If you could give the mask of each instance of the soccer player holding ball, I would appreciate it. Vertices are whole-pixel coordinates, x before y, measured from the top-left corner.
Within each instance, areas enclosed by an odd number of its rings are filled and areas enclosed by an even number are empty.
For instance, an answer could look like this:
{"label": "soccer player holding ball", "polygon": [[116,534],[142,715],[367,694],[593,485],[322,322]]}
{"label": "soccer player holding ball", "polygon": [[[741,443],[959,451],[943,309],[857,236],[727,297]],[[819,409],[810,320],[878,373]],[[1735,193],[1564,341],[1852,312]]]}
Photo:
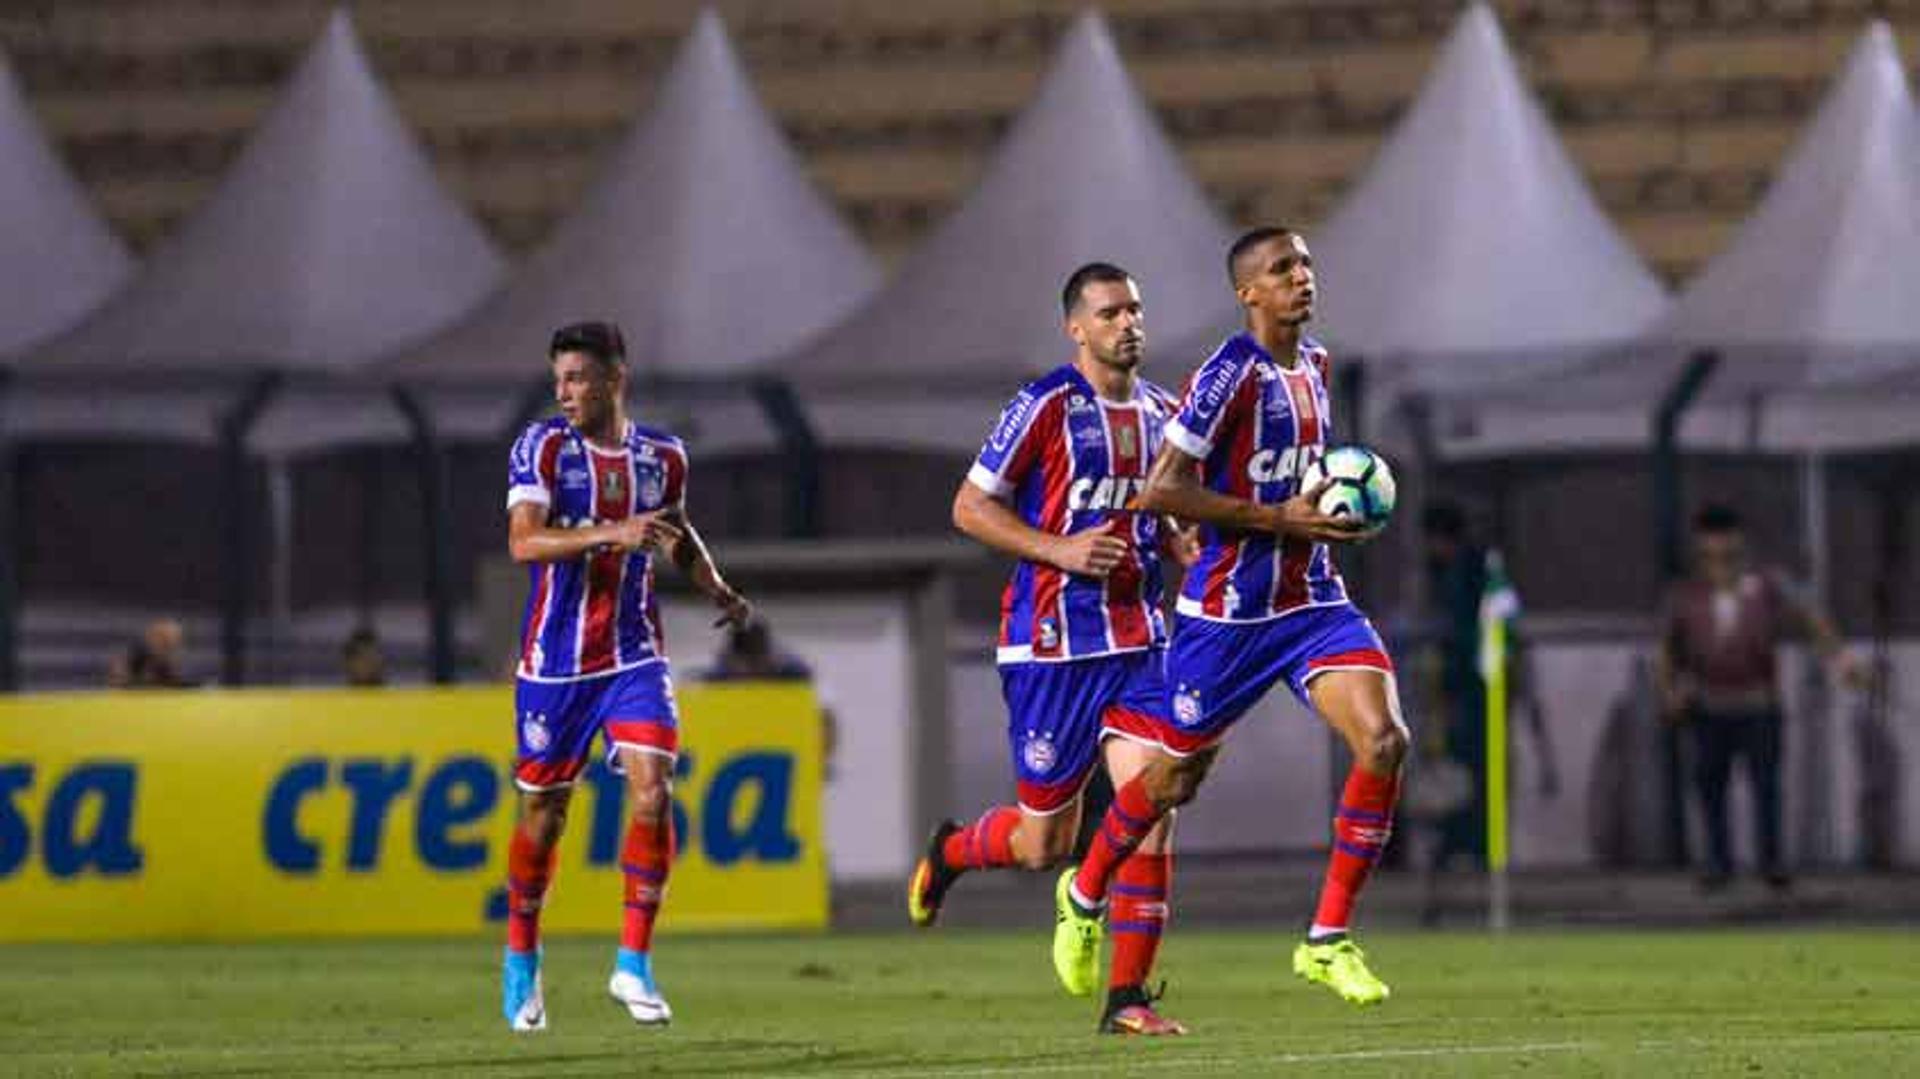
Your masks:
{"label": "soccer player holding ball", "polygon": [[[954,520],[967,535],[1020,560],[1004,593],[997,656],[1009,718],[1009,740],[1017,780],[1018,804],[991,807],[970,825],[948,822],[936,828],[908,883],[909,919],[922,927],[934,923],[950,886],[965,872],[1005,868],[1046,869],[1068,859],[1077,834],[1083,789],[1102,755],[1116,785],[1129,779],[1153,753],[1168,701],[1162,670],[1164,651],[1160,547],[1181,542],[1156,516],[1131,509],[1176,403],[1172,396],[1136,375],[1145,353],[1144,315],[1135,281],[1115,265],[1093,262],[1073,272],[1062,291],[1065,329],[1077,346],[1074,360],[1029,383],[1009,402],[955,498]],[[1171,858],[1170,821],[1139,831],[1130,857],[1114,860],[1114,954],[1101,1031],[1151,1036],[1184,1034],[1183,1026],[1156,1013],[1146,987],[1166,918]],[[1067,987],[1075,996],[1092,994],[1097,975],[1090,962]]]}
{"label": "soccer player holding ball", "polygon": [[1343,736],[1354,758],[1334,820],[1331,858],[1311,927],[1291,958],[1295,973],[1355,1004],[1377,1004],[1389,995],[1349,933],[1354,904],[1388,838],[1408,739],[1398,703],[1391,661],[1370,622],[1350,601],[1329,547],[1366,538],[1381,522],[1343,497],[1322,501],[1339,480],[1325,477],[1308,489],[1302,480],[1329,442],[1328,353],[1303,332],[1313,312],[1316,279],[1305,239],[1290,229],[1262,228],[1238,238],[1227,255],[1232,287],[1243,309],[1245,330],[1229,338],[1196,372],[1150,471],[1138,508],[1201,524],[1202,552],[1185,579],[1168,657],[1171,715],[1158,730],[1159,749],[1132,780],[1116,784],[1116,796],[1082,864],[1059,878],[1053,959],[1068,986],[1086,979],[1097,958],[1115,870],[1171,809],[1194,796],[1230,727],[1281,681]]}
{"label": "soccer player holding ball", "polygon": [[612,323],[588,322],[561,327],[551,338],[549,358],[559,416],[530,424],[511,450],[508,502],[511,555],[528,566],[532,580],[516,682],[517,784],[521,812],[508,849],[508,940],[503,963],[503,1013],[513,1031],[540,1031],[548,1026],[540,973],[539,918],[574,785],[599,734],[612,768],[624,775],[630,815],[622,849],[623,925],[608,992],[639,1024],[669,1023],[672,1011],[654,981],[650,943],[674,854],[670,780],[678,749],[677,716],[653,583],[653,557],[664,553],[717,607],[725,624],[745,625],[751,606],[724,581],[685,512],[688,457],[679,439],[629,421],[625,412],[626,360],[622,334]]}

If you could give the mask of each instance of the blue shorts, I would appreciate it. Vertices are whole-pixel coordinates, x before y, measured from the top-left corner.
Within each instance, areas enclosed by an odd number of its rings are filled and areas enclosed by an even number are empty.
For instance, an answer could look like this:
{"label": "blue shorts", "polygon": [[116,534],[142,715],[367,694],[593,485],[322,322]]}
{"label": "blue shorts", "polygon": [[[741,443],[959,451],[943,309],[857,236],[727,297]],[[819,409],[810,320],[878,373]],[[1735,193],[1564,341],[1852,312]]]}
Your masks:
{"label": "blue shorts", "polygon": [[1318,674],[1333,670],[1363,669],[1392,674],[1393,664],[1369,619],[1351,604],[1307,608],[1265,621],[1233,623],[1179,616],[1167,662],[1167,678],[1172,690],[1171,719],[1158,740],[1171,753],[1183,756],[1218,743],[1229,728],[1281,680],[1311,709],[1307,684]]}
{"label": "blue shorts", "polygon": [[672,758],[677,755],[677,713],[668,663],[661,659],[612,674],[565,682],[516,681],[516,727],[518,750],[515,768],[516,783],[522,790],[535,791],[567,787],[576,781],[587,760],[596,733],[602,733],[610,766],[618,770],[616,749],[624,747]]}
{"label": "blue shorts", "polygon": [[1168,720],[1168,702],[1163,670],[1165,652],[1149,649],[1063,662],[1006,664],[1000,670],[1009,721],[1008,733],[1021,809],[1037,814],[1055,813],[1073,801],[1091,774],[1104,736],[1117,733],[1153,743]]}

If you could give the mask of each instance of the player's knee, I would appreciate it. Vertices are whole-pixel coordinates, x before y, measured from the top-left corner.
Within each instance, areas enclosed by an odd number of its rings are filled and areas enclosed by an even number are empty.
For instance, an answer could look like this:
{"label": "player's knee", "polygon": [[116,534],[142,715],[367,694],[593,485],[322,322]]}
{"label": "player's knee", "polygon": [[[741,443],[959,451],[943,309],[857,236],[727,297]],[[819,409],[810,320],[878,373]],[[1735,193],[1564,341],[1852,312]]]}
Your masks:
{"label": "player's knee", "polygon": [[1206,761],[1199,754],[1162,764],[1158,762],[1148,770],[1147,790],[1149,797],[1158,808],[1168,810],[1191,801],[1197,793],[1206,772]]}
{"label": "player's knee", "polygon": [[1397,724],[1389,721],[1375,726],[1363,736],[1360,757],[1364,767],[1369,771],[1379,774],[1398,772],[1408,752],[1408,738],[1404,729]]}
{"label": "player's knee", "polygon": [[635,780],[628,783],[629,811],[634,818],[650,821],[655,821],[665,818],[671,811],[671,781],[663,778],[655,780]]}

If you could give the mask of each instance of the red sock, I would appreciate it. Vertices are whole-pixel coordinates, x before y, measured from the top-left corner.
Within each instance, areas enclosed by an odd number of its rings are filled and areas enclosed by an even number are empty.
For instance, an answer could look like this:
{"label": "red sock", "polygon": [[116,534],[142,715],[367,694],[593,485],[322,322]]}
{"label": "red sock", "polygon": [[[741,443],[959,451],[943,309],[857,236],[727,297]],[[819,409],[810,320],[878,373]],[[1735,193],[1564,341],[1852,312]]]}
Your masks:
{"label": "red sock", "polygon": [[1356,766],[1348,774],[1334,823],[1333,848],[1313,924],[1314,932],[1346,931],[1356,900],[1391,833],[1392,816],[1398,788],[1398,776],[1369,773]]}
{"label": "red sock", "polygon": [[1109,983],[1112,988],[1143,986],[1152,968],[1168,913],[1172,860],[1171,854],[1148,854],[1137,851],[1121,863],[1113,878],[1108,925],[1114,944]]}
{"label": "red sock", "polygon": [[1105,900],[1110,880],[1117,867],[1131,855],[1162,814],[1156,811],[1147,796],[1142,781],[1137,776],[1118,789],[1095,837],[1089,844],[1088,850],[1074,880],[1074,888],[1080,898],[1096,904]]}
{"label": "red sock", "polygon": [[541,908],[555,868],[557,847],[541,850],[525,832],[517,827],[512,833],[508,855],[507,905],[508,949],[518,952],[533,952],[539,947],[539,920]]}
{"label": "red sock", "polygon": [[1016,864],[1010,839],[1021,818],[1021,812],[1013,806],[997,806],[987,810],[973,823],[949,835],[942,846],[941,857],[947,869],[962,870],[998,868]]}
{"label": "red sock", "polygon": [[674,853],[675,840],[670,816],[656,822],[635,817],[630,822],[624,841],[621,866],[624,878],[624,913],[620,947],[641,952],[649,951],[654,922],[662,901]]}

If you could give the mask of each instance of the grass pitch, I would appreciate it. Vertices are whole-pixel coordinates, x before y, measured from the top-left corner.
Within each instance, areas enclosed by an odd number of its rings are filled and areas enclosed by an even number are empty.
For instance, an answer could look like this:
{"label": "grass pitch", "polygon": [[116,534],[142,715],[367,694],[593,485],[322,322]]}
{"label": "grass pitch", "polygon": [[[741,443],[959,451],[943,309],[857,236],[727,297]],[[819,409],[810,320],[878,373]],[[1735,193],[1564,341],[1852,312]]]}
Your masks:
{"label": "grass pitch", "polygon": [[1043,934],[953,931],[792,937],[663,939],[655,964],[677,1016],[669,1030],[637,1029],[604,995],[611,941],[550,940],[545,977],[553,1029],[539,1036],[510,1036],[498,1013],[496,941],[0,947],[0,1072],[20,1074],[809,1075],[912,1079],[971,1076],[1172,1075],[1508,1076],[1905,1075],[1920,1067],[1920,944],[1911,932],[1519,933],[1501,940],[1470,934],[1372,934],[1365,943],[1396,996],[1381,1009],[1358,1011],[1286,972],[1289,940],[1271,934],[1193,930],[1170,933],[1161,966],[1172,987],[1164,1008],[1194,1028],[1190,1038],[1149,1042],[1096,1036],[1094,1003],[1066,998],[1054,987]]}

